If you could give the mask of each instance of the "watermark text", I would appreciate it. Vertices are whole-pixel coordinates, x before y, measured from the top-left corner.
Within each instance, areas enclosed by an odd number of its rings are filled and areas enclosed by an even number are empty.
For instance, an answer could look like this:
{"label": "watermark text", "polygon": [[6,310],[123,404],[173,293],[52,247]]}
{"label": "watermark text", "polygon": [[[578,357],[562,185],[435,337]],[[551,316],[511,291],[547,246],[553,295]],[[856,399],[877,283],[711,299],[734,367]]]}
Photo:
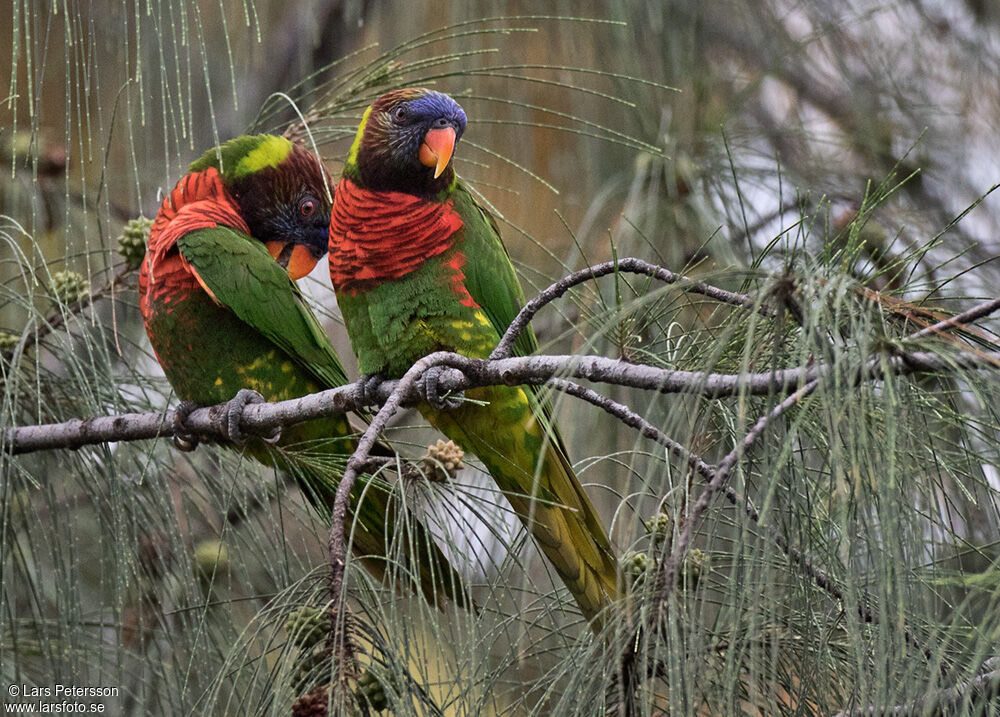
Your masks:
{"label": "watermark text", "polygon": [[47,686],[27,684],[9,684],[6,689],[3,701],[3,715],[24,714],[103,714],[108,710],[111,704],[115,704],[120,695],[119,687],[103,686],[58,684]]}

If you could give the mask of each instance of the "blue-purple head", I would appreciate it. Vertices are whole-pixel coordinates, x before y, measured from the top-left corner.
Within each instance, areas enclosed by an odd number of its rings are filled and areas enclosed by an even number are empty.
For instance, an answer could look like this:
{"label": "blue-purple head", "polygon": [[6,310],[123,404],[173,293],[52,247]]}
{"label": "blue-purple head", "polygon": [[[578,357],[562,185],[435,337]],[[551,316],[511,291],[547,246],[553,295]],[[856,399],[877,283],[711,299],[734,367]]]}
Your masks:
{"label": "blue-purple head", "polygon": [[380,191],[401,191],[419,195],[436,195],[450,185],[454,176],[451,160],[454,150],[466,127],[466,115],[461,106],[446,94],[421,88],[407,88],[389,92],[379,97],[366,112],[350,152],[345,174],[369,189]]}

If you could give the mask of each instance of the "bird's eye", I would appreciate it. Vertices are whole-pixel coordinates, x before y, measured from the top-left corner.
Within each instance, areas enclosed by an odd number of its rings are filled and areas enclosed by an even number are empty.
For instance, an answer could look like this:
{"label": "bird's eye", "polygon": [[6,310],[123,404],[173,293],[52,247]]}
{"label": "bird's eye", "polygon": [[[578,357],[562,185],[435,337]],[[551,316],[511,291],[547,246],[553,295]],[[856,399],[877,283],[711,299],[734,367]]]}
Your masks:
{"label": "bird's eye", "polygon": [[312,198],[304,198],[299,205],[299,209],[301,214],[306,217],[311,216],[316,210],[316,201]]}
{"label": "bird's eye", "polygon": [[401,107],[397,107],[393,113],[394,120],[398,123],[402,123],[406,121],[407,117],[407,113],[405,107],[399,106]]}

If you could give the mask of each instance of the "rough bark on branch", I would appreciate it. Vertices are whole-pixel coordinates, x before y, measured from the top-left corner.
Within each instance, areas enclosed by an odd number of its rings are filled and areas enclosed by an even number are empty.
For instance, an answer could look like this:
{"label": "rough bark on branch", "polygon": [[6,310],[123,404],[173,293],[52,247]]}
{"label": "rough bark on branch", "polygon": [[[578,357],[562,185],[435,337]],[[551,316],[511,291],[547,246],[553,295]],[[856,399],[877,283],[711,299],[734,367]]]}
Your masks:
{"label": "rough bark on branch", "polygon": [[[725,374],[665,369],[598,356],[561,355],[518,357],[488,361],[451,354],[440,364],[453,370],[444,372],[439,383],[442,390],[455,392],[490,385],[543,384],[553,378],[572,378],[668,393],[684,393],[712,399],[741,395],[783,395],[831,372],[830,365],[818,365],[752,374]],[[7,428],[0,433],[0,450],[16,454],[63,448],[75,449],[83,446],[114,441],[130,441],[172,436],[173,410],[162,413],[125,414],[72,420],[68,422]],[[266,433],[271,429],[364,408],[359,385],[352,384],[286,401],[249,405],[244,410],[240,426],[250,433]],[[885,373],[900,375],[922,372],[1000,368],[1000,353],[960,352],[950,356],[918,351],[895,354],[886,359]],[[194,410],[185,424],[192,432],[209,439],[223,440],[223,404]],[[381,405],[397,388],[398,381],[386,381],[379,386],[376,397]],[[411,405],[424,397],[416,384],[401,397],[401,405]]]}

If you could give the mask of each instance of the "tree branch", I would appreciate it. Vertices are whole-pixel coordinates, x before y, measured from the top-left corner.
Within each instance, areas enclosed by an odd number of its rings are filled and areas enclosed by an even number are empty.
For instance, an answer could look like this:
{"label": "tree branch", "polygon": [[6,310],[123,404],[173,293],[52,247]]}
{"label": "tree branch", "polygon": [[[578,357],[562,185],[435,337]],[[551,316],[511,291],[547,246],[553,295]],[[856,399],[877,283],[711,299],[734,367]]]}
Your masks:
{"label": "tree branch", "polygon": [[908,336],[907,340],[917,339],[934,334],[941,334],[951,328],[961,327],[970,322],[988,315],[1000,309],[1000,298],[983,302],[961,313],[943,320],[931,326],[926,327]]}
{"label": "tree branch", "polygon": [[[779,395],[831,373],[832,366],[818,365],[749,374],[723,374],[665,369],[598,356],[565,355],[517,357],[495,360],[470,359],[457,354],[441,354],[448,358],[439,365],[446,366],[439,382],[442,390],[455,392],[490,385],[540,385],[560,376],[668,393],[681,393],[713,399],[741,395]],[[0,432],[0,451],[16,454],[60,448],[72,449],[105,442],[151,439],[172,435],[173,410],[162,413],[125,414],[70,420],[66,422],[8,428]],[[247,405],[240,421],[241,428],[252,433],[265,434],[274,428],[363,409],[361,390],[356,383],[281,402]],[[1000,353],[965,351],[948,356],[919,351],[898,352],[885,360],[886,372],[897,375],[965,369],[976,370],[1000,368]],[[210,440],[223,440],[223,404],[194,410],[184,426],[191,432]],[[382,404],[396,391],[399,381],[384,381],[373,396]],[[406,388],[400,399],[402,406],[410,405],[422,399],[421,390],[415,385]]]}
{"label": "tree branch", "polygon": [[[764,432],[769,424],[813,393],[829,371],[812,379],[768,412],[760,417],[737,445],[720,461],[707,485],[688,514],[682,531],[673,545],[666,563],[658,567],[655,579],[658,603],[663,604],[673,591],[679,568],[684,559],[694,534],[717,492],[724,491],[728,497],[731,488],[726,483],[739,460]],[[850,386],[856,386],[867,380],[878,380],[888,374],[902,375],[915,370],[917,366],[943,361],[954,367],[964,366],[968,360],[981,360],[994,367],[998,367],[996,354],[982,352],[962,352],[950,359],[922,352],[907,353],[900,352],[885,360],[879,356],[874,356],[855,372],[850,381]],[[924,328],[905,337],[904,342],[944,331],[990,314],[1000,309],[1000,298],[981,303],[960,314]],[[842,599],[844,594],[825,574],[813,572],[813,568],[800,553],[795,551],[801,565],[825,591]],[[905,641],[918,649],[929,662],[933,657],[933,652],[922,646],[908,629],[903,627]],[[859,616],[867,622],[877,622],[873,612],[860,602],[857,607]],[[778,544],[791,557],[790,546]]]}
{"label": "tree branch", "polygon": [[552,378],[542,385],[591,403],[620,420],[626,425],[635,429],[642,435],[653,440],[667,448],[672,454],[680,458],[690,467],[707,479],[714,475],[714,468],[700,457],[669,437],[628,407],[592,390],[564,379]]}
{"label": "tree branch", "polygon": [[[716,475],[716,468],[705,462],[701,457],[685,448],[626,406],[616,402],[592,390],[562,379],[551,379],[545,385],[591,403],[618,418],[625,424],[635,429],[642,435],[653,440],[667,448],[671,453],[680,458],[707,481],[711,481]],[[736,508],[741,508],[749,520],[766,532],[784,554],[807,575],[819,587],[835,599],[845,602],[843,591],[829,575],[813,565],[800,549],[792,545],[782,533],[761,523],[759,512],[748,502],[740,499],[731,486],[723,485],[721,489],[728,502]],[[867,622],[874,622],[874,616],[865,606],[859,605],[860,616]]]}
{"label": "tree branch", "polygon": [[[418,360],[399,381],[384,381],[366,396],[363,384],[352,384],[283,402],[247,405],[240,418],[241,427],[249,432],[266,434],[274,428],[381,404],[381,408],[363,434],[339,484],[332,512],[328,544],[331,568],[330,591],[334,622],[329,638],[331,650],[346,644],[341,612],[348,546],[344,531],[349,495],[359,474],[368,465],[371,449],[390,418],[403,406],[426,399],[419,381],[429,367],[445,368],[437,381],[442,392],[492,385],[543,384],[592,403],[668,449],[707,481],[666,560],[658,566],[655,582],[660,603],[670,594],[695,531],[718,492],[760,526],[760,514],[727,484],[740,459],[775,420],[814,392],[839,366],[824,363],[751,374],[729,374],[665,369],[596,356],[509,356],[517,336],[541,308],[583,281],[621,271],[644,274],[669,283],[684,282],[689,290],[721,302],[774,315],[747,296],[697,282],[634,258],[589,267],[555,283],[523,307],[488,360],[472,359],[441,351]],[[740,395],[789,395],[762,417],[716,467],[708,464],[626,406],[570,381],[566,377],[626,386],[664,393],[686,393],[712,398]],[[173,435],[174,411],[159,414],[129,414],[73,420],[58,424],[9,428],[0,433],[0,449],[14,454],[53,448],[73,448],[101,442],[135,440]],[[852,386],[890,374],[1000,368],[1000,352],[962,351],[949,355],[899,349],[897,343],[887,352],[869,357],[847,376]],[[777,530],[765,528],[778,547],[824,591],[843,601],[843,592],[827,574],[817,568]],[[224,404],[192,411],[184,426],[191,432],[215,441],[225,436]],[[909,335],[903,342],[947,331],[1000,309],[998,298]],[[861,603],[856,610],[865,622],[875,622],[871,610]],[[74,313],[98,298],[96,294],[77,303]],[[108,284],[111,289],[127,275],[123,271]],[[917,644],[909,631],[904,631],[908,643]],[[928,660],[933,653],[921,648]],[[53,319],[49,331],[60,324]]]}
{"label": "tree branch", "polygon": [[[331,518],[331,525],[328,537],[328,549],[331,572],[329,585],[331,626],[326,643],[334,654],[341,654],[348,644],[345,621],[340,607],[345,604],[344,590],[348,545],[344,534],[346,516],[351,491],[359,474],[369,460],[370,453],[389,420],[402,407],[404,398],[418,390],[417,383],[427,369],[433,366],[447,365],[457,355],[445,352],[438,352],[424,357],[416,362],[396,384],[387,398],[366,429],[348,462],[336,492]],[[335,668],[341,669],[342,661],[334,661]],[[360,394],[362,382],[353,386]],[[343,680],[334,680],[334,685],[341,685]]]}
{"label": "tree branch", "polygon": [[674,544],[658,584],[662,600],[665,595],[673,590],[674,584],[678,569],[685,556],[694,532],[708,508],[716,493],[725,488],[730,475],[739,460],[764,432],[769,423],[783,414],[813,393],[820,383],[820,379],[813,379],[758,419],[753,427],[733,449],[720,461],[709,483],[701,493],[687,516],[683,529]]}
{"label": "tree branch", "polygon": [[[768,413],[760,417],[753,427],[718,465],[714,475],[698,498],[689,514],[683,531],[674,545],[662,576],[662,597],[672,590],[678,567],[683,560],[693,534],[715,494],[723,488],[737,462],[762,434],[769,423],[809,396],[830,372],[830,366],[825,366],[808,379],[807,383],[786,398]],[[983,367],[1000,368],[1000,353],[964,351],[948,358],[926,352],[900,352],[883,360],[882,356],[874,356],[855,372],[850,381],[850,386],[856,386],[867,380],[878,380],[888,374],[903,375],[922,370],[929,370],[936,365],[938,369],[953,368],[971,368],[978,364]],[[904,338],[904,342],[939,333],[1000,310],[1000,299],[993,299],[979,304],[966,311],[915,332]]]}

